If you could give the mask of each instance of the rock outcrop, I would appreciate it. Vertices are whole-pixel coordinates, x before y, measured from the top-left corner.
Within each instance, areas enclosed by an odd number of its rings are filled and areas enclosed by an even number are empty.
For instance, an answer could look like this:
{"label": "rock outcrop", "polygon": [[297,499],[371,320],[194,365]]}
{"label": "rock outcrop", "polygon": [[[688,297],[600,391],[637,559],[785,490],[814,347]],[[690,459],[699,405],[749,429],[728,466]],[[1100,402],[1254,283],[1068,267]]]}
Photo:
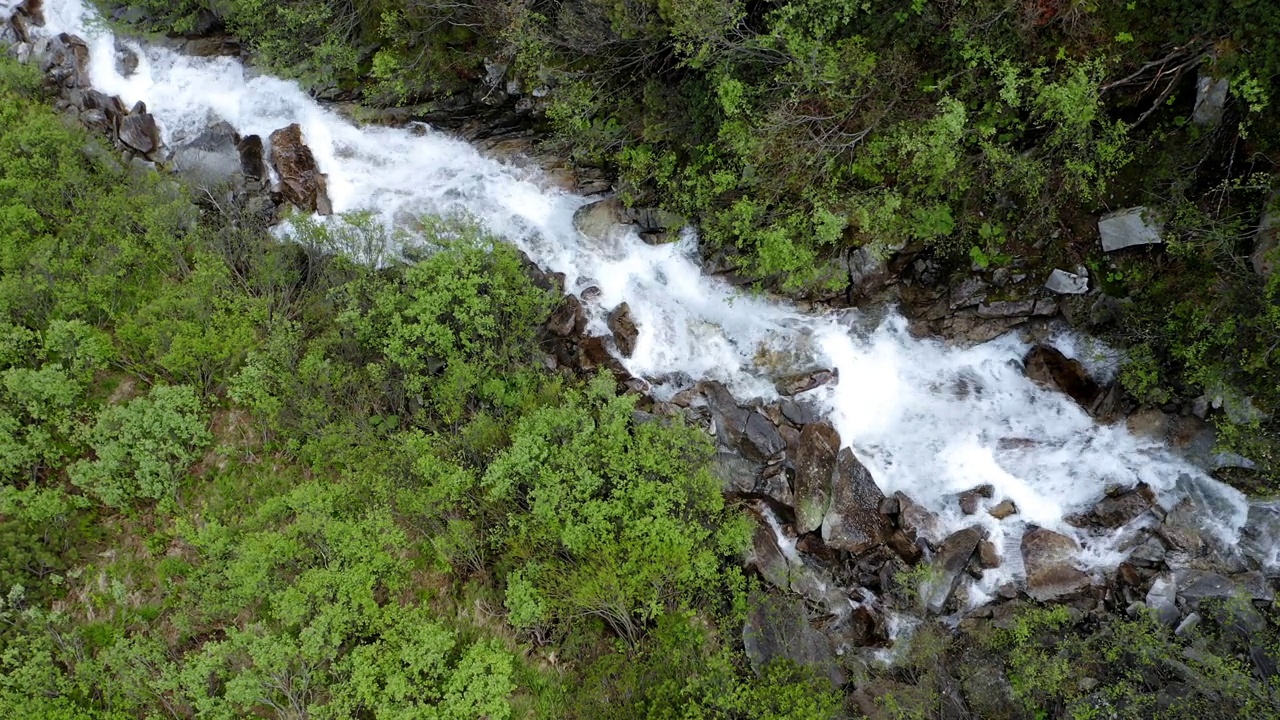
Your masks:
{"label": "rock outcrop", "polygon": [[276,190],[284,200],[304,211],[315,212],[322,215],[332,214],[333,210],[327,191],[327,178],[319,170],[314,154],[304,141],[301,126],[295,123],[272,133],[269,139],[271,163],[279,179]]}

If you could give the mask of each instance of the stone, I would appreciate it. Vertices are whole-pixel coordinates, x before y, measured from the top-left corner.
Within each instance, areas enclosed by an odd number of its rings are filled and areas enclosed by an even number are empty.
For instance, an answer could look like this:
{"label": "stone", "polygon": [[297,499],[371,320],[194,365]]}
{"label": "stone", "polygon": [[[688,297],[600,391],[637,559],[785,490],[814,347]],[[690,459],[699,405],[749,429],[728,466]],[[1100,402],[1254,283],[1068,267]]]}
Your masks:
{"label": "stone", "polygon": [[782,505],[789,507],[794,506],[794,497],[789,480],[785,471],[777,467],[778,471],[760,481],[755,488],[756,492],[772,499]]}
{"label": "stone", "polygon": [[189,181],[200,187],[209,187],[228,181],[241,171],[241,161],[238,149],[240,137],[233,127],[224,122],[216,122],[190,141],[177,145],[174,151],[173,168]]}
{"label": "stone", "polygon": [[36,26],[44,26],[46,22],[43,0],[22,0],[15,9],[15,13],[20,13],[24,15]]}
{"label": "stone", "polygon": [[984,569],[991,569],[999,567],[1000,563],[1000,555],[994,543],[988,540],[984,540],[979,543],[978,550],[978,558],[979,566]]}
{"label": "stone", "polygon": [[744,428],[742,449],[747,456],[763,462],[772,459],[786,448],[786,444],[776,426],[766,417],[761,413],[753,411],[749,414]]}
{"label": "stone", "polygon": [[798,426],[802,426],[822,420],[822,415],[812,404],[793,400],[785,397],[779,404],[780,410],[786,419]]}
{"label": "stone", "polygon": [[811,423],[802,428],[799,444],[794,461],[795,469],[794,487],[797,530],[802,533],[811,532],[821,527],[831,505],[832,491],[832,480],[837,468],[837,457],[841,442],[839,435],[835,429],[826,423]]}
{"label": "stone", "polygon": [[623,357],[630,358],[634,352],[639,333],[639,329],[632,315],[628,304],[624,302],[618,306],[608,315],[607,322],[609,329],[613,333],[615,342]]}
{"label": "stone", "polygon": [[984,299],[989,288],[989,284],[981,278],[976,276],[967,276],[961,283],[951,288],[948,301],[950,310],[954,310],[979,304]]}
{"label": "stone", "polygon": [[624,211],[623,216],[638,228],[640,234],[663,235],[673,236],[688,224],[688,220],[681,216],[658,208],[647,207],[643,208],[631,208]]}
{"label": "stone", "polygon": [[844,683],[845,677],[827,638],[810,625],[803,602],[795,597],[781,597],[755,591],[748,598],[747,618],[743,630],[744,649],[754,671],[760,675],[771,662],[783,660],[814,671],[830,680],[833,687],[838,687]]}
{"label": "stone", "polygon": [[764,469],[761,464],[752,462],[735,453],[721,451],[717,453],[709,464],[709,468],[713,476],[720,480],[722,491],[726,493],[737,493],[741,494],[753,492],[760,481]]}
{"label": "stone", "polygon": [[1102,247],[1105,252],[1111,252],[1131,247],[1158,244],[1163,242],[1161,235],[1163,225],[1155,219],[1154,215],[1147,207],[1134,207],[1105,215],[1099,220],[1098,227]]}
{"label": "stone", "polygon": [[332,206],[327,194],[327,178],[320,171],[314,155],[304,141],[301,126],[295,123],[272,133],[269,139],[271,148],[270,155],[272,165],[279,179],[277,190],[284,199],[304,211],[312,211],[322,215],[332,214]]}
{"label": "stone", "polygon": [[589,238],[601,241],[610,239],[616,231],[618,226],[624,224],[627,220],[622,202],[616,197],[610,197],[587,204],[577,209],[573,216],[573,224],[578,231]]}
{"label": "stone", "polygon": [[250,135],[243,138],[237,145],[241,166],[241,173],[247,179],[257,181],[266,180],[268,176],[266,164],[264,158],[264,145],[262,139],[259,135]]}
{"label": "stone", "polygon": [[236,56],[240,50],[240,43],[230,36],[222,35],[209,36],[193,38],[184,42],[182,46],[182,54],[197,57]]}
{"label": "stone", "polygon": [[1245,523],[1240,534],[1240,549],[1256,562],[1273,578],[1280,577],[1280,559],[1275,548],[1280,547],[1280,503],[1253,502],[1250,506]]}
{"label": "stone", "polygon": [[826,385],[838,383],[838,371],[826,369],[820,369],[786,376],[776,381],[775,388],[779,395],[786,397],[794,396]]}
{"label": "stone", "polygon": [[1197,78],[1197,94],[1192,114],[1192,122],[1199,125],[1206,126],[1217,125],[1222,119],[1231,81],[1227,78],[1216,78],[1207,75],[1203,75]]}
{"label": "stone", "polygon": [[1090,582],[1088,575],[1076,568],[1074,562],[1080,551],[1079,545],[1071,538],[1041,527],[1032,526],[1024,533],[1021,543],[1021,551],[1027,579],[1027,594],[1034,599],[1043,602],[1057,600],[1077,593],[1089,586]]}
{"label": "stone", "polygon": [[1263,574],[1258,572],[1250,572],[1228,577],[1209,571],[1194,569],[1182,569],[1174,573],[1178,597],[1186,601],[1193,608],[1205,599],[1224,600],[1239,596],[1248,600],[1270,603],[1275,599],[1274,591]]}
{"label": "stone", "polygon": [[586,328],[587,320],[585,309],[577,296],[573,295],[566,295],[552,313],[545,326],[551,334],[560,337],[568,337],[584,333]]}
{"label": "stone", "polygon": [[1065,393],[1086,409],[1090,409],[1104,397],[1103,388],[1089,376],[1081,363],[1076,360],[1067,358],[1062,352],[1048,345],[1039,344],[1031,348],[1023,359],[1026,376],[1038,384]]}
{"label": "stone", "polygon": [[67,88],[86,88],[90,86],[88,70],[89,51],[87,44],[79,37],[65,33],[61,33],[50,39],[41,70],[55,83]]}
{"label": "stone", "polygon": [[1180,613],[1176,605],[1176,587],[1172,579],[1167,576],[1160,576],[1154,581],[1145,598],[1145,606],[1154,612],[1157,619],[1166,625],[1173,625],[1180,618]]}
{"label": "stone", "polygon": [[1104,527],[1114,529],[1124,526],[1152,508],[1156,501],[1154,492],[1149,485],[1143,482],[1131,489],[1111,494],[1095,505],[1091,514],[1096,523]]}
{"label": "stone", "polygon": [[1156,568],[1163,564],[1168,551],[1165,545],[1159,538],[1153,536],[1148,538],[1129,553],[1128,561],[1139,567],[1150,568]]}
{"label": "stone", "polygon": [[896,491],[893,497],[898,500],[900,510],[898,516],[898,525],[914,538],[932,538],[938,533],[939,521],[936,515],[923,506],[917,503],[901,491]]}
{"label": "stone", "polygon": [[1079,295],[1087,292],[1089,283],[1087,274],[1081,274],[1073,273],[1059,269],[1054,269],[1044,285],[1045,289],[1051,292],[1062,295]]}
{"label": "stone", "polygon": [[1036,302],[1033,298],[1024,300],[1003,300],[980,304],[977,309],[976,313],[978,317],[988,319],[1025,318],[1035,314]]}
{"label": "stone", "polygon": [[892,529],[886,517],[879,512],[879,504],[886,498],[867,469],[856,458],[848,447],[838,451],[835,474],[831,481],[831,502],[822,522],[822,536],[827,545],[832,548],[858,554],[882,543],[885,537]]}
{"label": "stone", "polygon": [[972,515],[977,513],[983,499],[990,499],[994,493],[993,485],[985,484],[961,493],[959,500],[959,504],[963,513],[967,515]]}
{"label": "stone", "polygon": [[147,112],[129,114],[120,120],[118,131],[118,136],[121,143],[145,156],[151,156],[160,146],[160,140],[159,129],[153,116]]}
{"label": "stone", "polygon": [[1182,638],[1186,637],[1195,630],[1202,618],[1198,613],[1192,612],[1185,617],[1177,626],[1174,631],[1175,636]]}
{"label": "stone", "polygon": [[998,520],[1003,520],[1013,515],[1017,514],[1018,510],[1016,504],[1011,500],[1006,499],[987,510],[988,514]]}
{"label": "stone", "polygon": [[934,575],[921,587],[920,596],[925,610],[933,614],[942,614],[980,542],[985,539],[984,532],[977,526],[960,530],[947,537],[939,546],[933,559]]}
{"label": "stone", "polygon": [[790,571],[790,560],[782,548],[774,531],[765,522],[758,522],[753,533],[751,546],[747,559],[748,566],[754,567],[764,580],[771,585],[784,591],[791,589]]}

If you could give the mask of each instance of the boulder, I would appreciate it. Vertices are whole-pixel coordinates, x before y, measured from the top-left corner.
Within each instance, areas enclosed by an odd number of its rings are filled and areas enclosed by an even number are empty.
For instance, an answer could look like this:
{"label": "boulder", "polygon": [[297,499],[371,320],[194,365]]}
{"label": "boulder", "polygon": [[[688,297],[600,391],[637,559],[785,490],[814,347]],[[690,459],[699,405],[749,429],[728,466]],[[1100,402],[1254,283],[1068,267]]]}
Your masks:
{"label": "boulder", "polygon": [[925,610],[933,614],[942,614],[957,586],[961,577],[978,547],[979,543],[985,539],[985,533],[978,527],[969,527],[956,532],[946,538],[939,546],[934,556],[933,563],[934,574],[920,590],[920,597]]}
{"label": "boulder", "polygon": [[1038,384],[1065,393],[1087,410],[1091,410],[1104,398],[1104,389],[1088,375],[1081,363],[1073,359],[1068,359],[1057,349],[1047,345],[1039,344],[1030,349],[1023,359],[1026,376]]}
{"label": "boulder", "polygon": [[65,33],[60,33],[49,41],[48,48],[41,68],[52,82],[66,88],[87,88],[90,84],[88,69],[89,51],[86,43],[79,37]]}
{"label": "boulder", "polygon": [[118,130],[118,137],[121,143],[144,156],[152,156],[161,146],[159,129],[152,115],[144,111],[131,113],[120,120]]}
{"label": "boulder", "polygon": [[1192,114],[1192,122],[1199,125],[1206,126],[1217,125],[1222,119],[1230,85],[1229,78],[1216,78],[1206,75],[1202,75],[1197,80],[1197,93]]}
{"label": "boulder", "polygon": [[827,423],[810,423],[802,429],[794,460],[795,468],[794,490],[797,530],[802,533],[811,532],[821,527],[831,505],[832,493],[832,480],[837,468],[837,458],[841,442],[838,432]]}
{"label": "boulder", "polygon": [[752,462],[734,453],[721,451],[717,453],[710,463],[709,468],[713,475],[721,481],[722,492],[742,494],[754,492],[762,477],[763,468],[761,464]]}
{"label": "boulder", "polygon": [[262,139],[259,135],[250,135],[241,139],[237,145],[237,149],[240,158],[241,172],[247,180],[261,181],[266,180],[268,176],[267,168],[264,158],[264,145]]}
{"label": "boulder", "polygon": [[568,337],[582,334],[586,330],[587,318],[585,309],[577,296],[573,295],[566,295],[548,320],[546,326],[548,332],[559,337]]}
{"label": "boulder", "polygon": [[885,537],[892,529],[886,517],[879,512],[880,503],[885,500],[884,494],[876,484],[870,473],[856,458],[850,449],[844,448],[838,451],[835,474],[831,481],[831,503],[822,523],[822,537],[828,546],[836,549],[858,554],[882,543]]}
{"label": "boulder", "polygon": [[332,206],[328,196],[326,176],[320,172],[315,156],[305,142],[300,125],[295,123],[272,133],[269,139],[271,147],[271,163],[279,179],[277,190],[285,200],[302,210],[325,215],[332,213]]}
{"label": "boulder", "polygon": [[977,555],[979,566],[984,569],[991,569],[999,567],[1000,563],[1000,557],[999,552],[994,543],[988,540],[984,540],[979,543]]}
{"label": "boulder", "polygon": [[749,413],[743,432],[743,439],[742,448],[745,455],[763,462],[770,460],[786,449],[786,444],[778,430],[771,420],[759,412],[754,411]]}
{"label": "boulder", "polygon": [[238,148],[240,137],[233,127],[224,122],[216,122],[190,141],[178,145],[174,151],[173,163],[174,169],[196,185],[207,187],[231,180],[241,171],[241,162]]}
{"label": "boulder", "polygon": [[959,504],[963,513],[967,515],[972,515],[977,513],[983,499],[990,499],[994,493],[994,487],[988,484],[983,485],[961,493],[959,500]]}
{"label": "boulder", "polygon": [[935,537],[938,533],[939,521],[936,515],[922,505],[917,503],[901,491],[897,491],[892,497],[898,501],[899,509],[897,524],[914,539],[926,539]]}
{"label": "boulder", "polygon": [[1115,529],[1127,524],[1152,508],[1156,501],[1154,492],[1149,485],[1144,482],[1130,489],[1111,492],[1091,510],[1091,515],[1095,522],[1103,527]]}
{"label": "boulder", "polygon": [[1245,524],[1241,531],[1240,547],[1245,554],[1253,559],[1272,577],[1280,577],[1280,553],[1276,551],[1280,546],[1280,503],[1269,503],[1255,502],[1250,505]]}
{"label": "boulder", "polygon": [[767,462],[786,449],[785,441],[772,421],[759,412],[741,408],[728,390],[719,382],[707,381],[700,384],[703,396],[706,400],[715,425],[717,440],[722,448],[740,452],[748,459],[759,462]]}
{"label": "boulder", "polygon": [[988,514],[998,520],[1003,520],[1013,515],[1017,514],[1018,510],[1016,504],[1011,500],[1006,499],[988,509]]}
{"label": "boulder", "polygon": [[819,369],[786,376],[776,381],[775,388],[779,395],[786,397],[794,396],[825,385],[838,383],[838,371],[826,369]]}
{"label": "boulder", "polygon": [[626,222],[625,209],[620,199],[616,197],[611,197],[587,204],[577,209],[573,216],[573,224],[578,231],[589,238],[602,241],[610,238],[618,226]]}
{"label": "boulder", "polygon": [[1177,589],[1177,597],[1187,602],[1190,607],[1197,607],[1202,600],[1227,600],[1233,598],[1270,603],[1275,600],[1275,594],[1265,576],[1257,572],[1244,573],[1230,577],[1208,571],[1195,569],[1183,569],[1174,572],[1174,579]]}
{"label": "boulder", "polygon": [[747,619],[743,629],[744,649],[754,671],[759,675],[770,662],[784,660],[809,669],[829,679],[833,687],[840,687],[845,681],[844,673],[826,637],[810,625],[803,602],[795,597],[782,597],[754,591],[748,598]]}
{"label": "boulder", "polygon": [[1043,286],[1051,292],[1062,295],[1079,295],[1087,292],[1089,283],[1087,274],[1083,273],[1078,274],[1058,269],[1054,269]]}
{"label": "boulder", "polygon": [[1155,613],[1156,618],[1161,622],[1167,625],[1173,625],[1180,618],[1180,613],[1176,605],[1176,587],[1172,579],[1167,576],[1160,576],[1155,579],[1145,598],[1145,606]]}
{"label": "boulder", "polygon": [[33,25],[39,26],[43,26],[46,21],[44,10],[44,0],[22,0],[15,9],[15,14],[19,13],[25,15]]}
{"label": "boulder", "polygon": [[1098,227],[1102,248],[1106,253],[1136,246],[1159,244],[1163,242],[1161,235],[1163,224],[1157,221],[1152,212],[1147,207],[1134,207],[1105,215],[1099,220]]}
{"label": "boulder", "polygon": [[1071,538],[1044,528],[1033,526],[1024,533],[1021,543],[1021,550],[1027,578],[1027,594],[1034,599],[1043,602],[1056,600],[1076,593],[1090,586],[1090,578],[1074,566],[1074,562],[1080,551],[1078,544]]}
{"label": "boulder", "polygon": [[633,355],[639,332],[638,327],[632,315],[628,304],[624,302],[611,311],[607,319],[608,326],[614,336],[615,342],[622,356],[628,358]]}

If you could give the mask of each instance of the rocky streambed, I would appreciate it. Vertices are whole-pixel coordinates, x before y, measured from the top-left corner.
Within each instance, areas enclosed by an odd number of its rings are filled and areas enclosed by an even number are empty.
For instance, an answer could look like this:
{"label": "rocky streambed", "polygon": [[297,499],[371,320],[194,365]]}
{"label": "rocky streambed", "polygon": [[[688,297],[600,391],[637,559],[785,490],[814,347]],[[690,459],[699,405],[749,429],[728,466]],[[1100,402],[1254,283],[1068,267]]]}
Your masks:
{"label": "rocky streambed", "polygon": [[[451,145],[431,145],[447,179],[413,177],[381,194],[361,192],[375,172],[398,177],[392,154],[418,149],[422,131],[409,128],[373,138],[392,148],[371,162],[359,131],[306,108],[295,113],[219,118],[213,112],[177,114],[170,128],[142,101],[128,102],[93,87],[90,48],[108,48],[120,79],[141,71],[130,45],[89,41],[45,24],[41,3],[25,0],[0,30],[0,40],[19,61],[37,66],[60,95],[59,110],[110,140],[119,163],[177,172],[216,202],[258,222],[273,223],[290,207],[323,215],[397,197],[414,204],[413,184],[443,183],[429,199],[448,210],[455,201],[488,216],[530,255],[529,273],[564,298],[544,328],[549,361],[572,372],[613,371],[625,391],[641,395],[637,422],[685,422],[703,426],[716,440],[714,473],[757,524],[745,561],[775,593],[755,596],[743,640],[755,663],[781,657],[824,668],[836,682],[844,676],[840,656],[899,644],[916,619],[940,615],[953,624],[994,623],[1031,603],[1060,603],[1083,615],[1133,615],[1148,609],[1171,626],[1190,621],[1205,600],[1239,598],[1259,607],[1272,604],[1280,575],[1280,507],[1220,493],[1198,472],[1244,461],[1212,453],[1212,433],[1201,404],[1137,412],[1114,383],[1055,346],[1048,323],[1080,289],[1080,275],[1063,270],[1020,297],[1009,297],[999,277],[976,277],[949,288],[929,282],[929,263],[906,254],[884,261],[854,250],[836,262],[854,290],[841,297],[811,297],[795,308],[770,300],[736,299],[697,270],[724,269],[679,247],[692,242],[682,219],[653,209],[625,209],[616,200],[540,194],[548,184],[601,191],[600,178],[557,179],[555,171],[518,178]],[[941,343],[913,344],[907,332],[861,332],[870,315],[844,319],[822,313],[822,306],[878,298],[887,290],[908,310],[910,331],[977,343],[1019,329],[1032,340],[957,361]],[[885,377],[912,384],[911,392],[881,393]],[[888,376],[877,375],[890,362],[918,365],[919,377],[896,365]],[[353,179],[347,168],[368,160],[371,170]],[[516,201],[521,211],[502,216],[494,207]],[[462,166],[480,168],[461,186]],[[973,441],[955,447],[948,438],[969,435]],[[929,443],[896,436],[920,432]],[[633,274],[648,263],[652,277]]]}

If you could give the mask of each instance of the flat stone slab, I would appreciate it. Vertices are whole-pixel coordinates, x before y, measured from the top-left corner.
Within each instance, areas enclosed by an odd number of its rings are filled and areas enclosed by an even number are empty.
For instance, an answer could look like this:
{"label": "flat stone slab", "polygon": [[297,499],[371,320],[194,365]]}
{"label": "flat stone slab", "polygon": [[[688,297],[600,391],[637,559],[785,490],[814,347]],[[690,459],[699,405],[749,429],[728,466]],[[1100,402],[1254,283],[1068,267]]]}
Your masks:
{"label": "flat stone slab", "polygon": [[1074,273],[1055,268],[1043,286],[1051,292],[1064,295],[1074,295],[1083,294],[1088,291],[1088,276]]}
{"label": "flat stone slab", "polygon": [[1161,244],[1163,241],[1161,237],[1162,224],[1156,221],[1152,213],[1148,208],[1140,206],[1111,213],[1102,217],[1098,225],[1101,244],[1104,251],[1111,252],[1134,246]]}

